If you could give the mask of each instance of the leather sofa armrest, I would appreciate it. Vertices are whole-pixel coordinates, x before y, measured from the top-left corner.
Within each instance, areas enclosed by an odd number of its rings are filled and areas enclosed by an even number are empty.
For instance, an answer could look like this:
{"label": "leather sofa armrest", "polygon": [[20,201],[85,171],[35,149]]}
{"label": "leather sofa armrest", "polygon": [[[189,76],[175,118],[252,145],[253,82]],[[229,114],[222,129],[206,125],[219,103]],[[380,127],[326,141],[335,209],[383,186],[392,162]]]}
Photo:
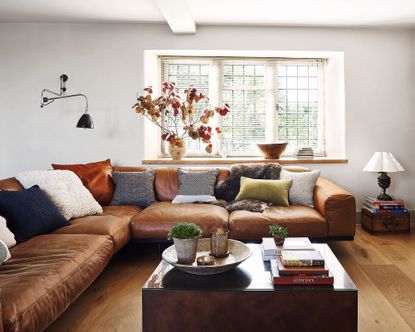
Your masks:
{"label": "leather sofa armrest", "polygon": [[315,207],[325,218],[328,224],[328,237],[351,237],[355,235],[356,221],[356,204],[354,196],[350,193],[328,180],[320,177],[317,182],[314,192],[314,203]]}

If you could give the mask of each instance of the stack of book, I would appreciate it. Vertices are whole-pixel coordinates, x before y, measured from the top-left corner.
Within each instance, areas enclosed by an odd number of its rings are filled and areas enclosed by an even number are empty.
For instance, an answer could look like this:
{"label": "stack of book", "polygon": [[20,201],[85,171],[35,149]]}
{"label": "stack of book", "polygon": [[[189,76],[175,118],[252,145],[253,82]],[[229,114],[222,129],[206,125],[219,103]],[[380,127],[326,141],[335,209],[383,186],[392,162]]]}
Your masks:
{"label": "stack of book", "polygon": [[310,147],[306,147],[304,148],[300,148],[297,153],[297,158],[309,159],[314,157],[314,153],[312,148]]}
{"label": "stack of book", "polygon": [[271,260],[271,271],[273,283],[276,285],[333,285],[334,281],[333,276],[325,265],[325,261],[319,251],[315,250],[311,251],[300,250],[296,251],[290,250],[282,250],[281,255]]}
{"label": "stack of book", "polygon": [[262,238],[261,248],[262,256],[264,261],[270,261],[281,255],[281,250],[314,250],[314,249],[310,241],[307,237],[290,237],[286,238],[282,246],[276,246],[274,239],[275,238],[269,237]]}
{"label": "stack of book", "polygon": [[364,203],[363,208],[371,212],[372,213],[401,213],[409,211],[405,208],[405,204],[403,200],[382,201],[370,196],[366,196],[366,203]]}

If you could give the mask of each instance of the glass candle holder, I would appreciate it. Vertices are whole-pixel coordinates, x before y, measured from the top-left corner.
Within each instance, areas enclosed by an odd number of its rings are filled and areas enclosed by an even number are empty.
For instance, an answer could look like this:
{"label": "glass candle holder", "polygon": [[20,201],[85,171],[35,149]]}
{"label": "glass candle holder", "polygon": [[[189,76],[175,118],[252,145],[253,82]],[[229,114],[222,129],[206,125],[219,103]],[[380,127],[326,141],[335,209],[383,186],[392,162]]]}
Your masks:
{"label": "glass candle holder", "polygon": [[220,258],[226,257],[229,255],[228,246],[228,235],[229,231],[225,229],[221,228],[218,228],[211,231],[211,249],[210,254],[215,257]]}

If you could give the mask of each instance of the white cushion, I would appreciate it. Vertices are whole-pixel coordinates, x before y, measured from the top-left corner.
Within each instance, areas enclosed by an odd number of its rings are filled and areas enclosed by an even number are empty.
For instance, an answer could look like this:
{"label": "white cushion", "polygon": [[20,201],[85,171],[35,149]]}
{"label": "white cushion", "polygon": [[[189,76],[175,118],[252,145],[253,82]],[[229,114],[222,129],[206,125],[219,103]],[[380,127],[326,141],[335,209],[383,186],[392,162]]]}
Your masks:
{"label": "white cushion", "polygon": [[11,257],[10,251],[9,251],[8,247],[4,241],[0,240],[0,265],[4,264],[2,263],[10,259]]}
{"label": "white cushion", "polygon": [[206,195],[176,195],[172,202],[174,204],[186,203],[203,202],[209,202],[216,201],[216,199],[214,196]]}
{"label": "white cushion", "polygon": [[16,243],[15,237],[13,233],[11,232],[7,226],[7,223],[5,218],[1,216],[0,217],[0,240],[4,242],[7,246],[9,248],[10,248],[17,244]]}
{"label": "white cushion", "polygon": [[290,204],[295,204],[307,206],[314,207],[313,195],[315,186],[318,178],[320,174],[320,170],[316,170],[308,172],[290,172],[282,168],[280,175],[280,180],[287,180],[291,179],[292,183],[289,192],[289,198]]}
{"label": "white cushion", "polygon": [[37,185],[46,193],[62,214],[67,220],[95,214],[103,212],[102,208],[83,184],[77,175],[71,171],[65,170],[43,170],[41,171],[30,171],[18,173],[15,178],[22,184],[24,188],[29,188],[35,185]]}

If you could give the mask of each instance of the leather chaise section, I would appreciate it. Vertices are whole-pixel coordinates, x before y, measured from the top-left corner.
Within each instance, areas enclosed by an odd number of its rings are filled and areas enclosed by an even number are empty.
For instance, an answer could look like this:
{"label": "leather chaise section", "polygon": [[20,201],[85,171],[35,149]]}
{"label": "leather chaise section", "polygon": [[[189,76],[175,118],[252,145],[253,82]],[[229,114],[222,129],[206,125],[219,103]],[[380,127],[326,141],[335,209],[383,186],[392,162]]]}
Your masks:
{"label": "leather chaise section", "polygon": [[106,236],[94,235],[66,235],[50,234],[35,237],[12,248],[11,252],[12,258],[0,268],[0,281],[3,323],[4,331],[26,331],[31,332],[42,331],[74,301],[95,279],[105,267],[112,255],[113,249],[112,241]]}

